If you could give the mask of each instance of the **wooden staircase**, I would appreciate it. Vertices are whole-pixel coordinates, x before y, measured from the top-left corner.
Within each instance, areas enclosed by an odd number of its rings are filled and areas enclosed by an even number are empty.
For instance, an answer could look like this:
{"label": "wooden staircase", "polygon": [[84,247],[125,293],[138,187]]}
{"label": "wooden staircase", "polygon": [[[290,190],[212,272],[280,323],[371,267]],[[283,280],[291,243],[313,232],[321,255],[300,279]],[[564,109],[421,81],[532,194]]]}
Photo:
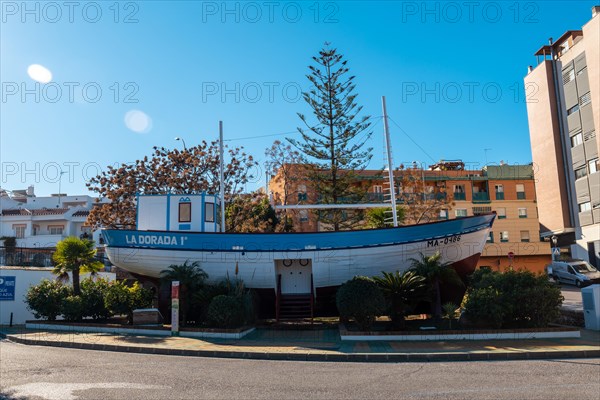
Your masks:
{"label": "wooden staircase", "polygon": [[311,319],[311,325],[314,315],[314,294],[313,277],[311,273],[311,293],[291,294],[283,294],[281,291],[281,273],[277,277],[276,300],[276,321],[285,320],[290,320]]}
{"label": "wooden staircase", "polygon": [[280,320],[294,320],[299,319],[312,318],[312,314],[311,293],[305,294],[291,294],[281,295],[279,317]]}

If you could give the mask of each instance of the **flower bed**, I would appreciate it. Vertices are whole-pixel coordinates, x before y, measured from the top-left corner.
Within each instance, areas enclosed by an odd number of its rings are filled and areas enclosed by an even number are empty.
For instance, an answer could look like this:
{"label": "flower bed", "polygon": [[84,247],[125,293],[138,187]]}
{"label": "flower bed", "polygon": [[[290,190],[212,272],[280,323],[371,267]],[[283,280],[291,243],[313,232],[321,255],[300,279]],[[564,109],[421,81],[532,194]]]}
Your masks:
{"label": "flower bed", "polygon": [[[52,321],[26,321],[25,329],[78,332],[119,334],[134,335],[167,336],[172,336],[171,330],[169,326],[140,326],[124,325],[116,323],[108,323],[104,324],[93,322],[88,323],[82,322]],[[242,328],[232,329],[192,328],[187,327],[179,329],[179,337],[204,338],[240,339],[255,330],[255,328],[247,326]]]}
{"label": "flower bed", "polygon": [[339,329],[341,340],[352,341],[432,341],[455,340],[496,340],[519,339],[566,338],[581,337],[579,328],[563,327],[533,328],[525,329],[477,329],[443,330],[431,329],[421,330],[399,331],[361,331],[350,329],[344,324],[340,322]]}

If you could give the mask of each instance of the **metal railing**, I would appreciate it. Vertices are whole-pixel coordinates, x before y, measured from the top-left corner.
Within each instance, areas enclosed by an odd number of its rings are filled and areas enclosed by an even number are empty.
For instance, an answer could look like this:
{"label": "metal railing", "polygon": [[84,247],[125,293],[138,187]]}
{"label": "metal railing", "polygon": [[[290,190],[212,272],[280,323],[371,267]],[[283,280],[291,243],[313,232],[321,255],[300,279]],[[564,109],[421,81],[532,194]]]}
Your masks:
{"label": "metal railing", "polygon": [[278,323],[280,318],[281,288],[281,274],[277,274],[277,279],[276,286],[277,284],[276,293],[276,320]]}
{"label": "metal railing", "polygon": [[[52,267],[54,264],[52,259],[55,249],[41,248],[13,247],[15,248],[0,247],[0,266],[7,266],[38,267]],[[103,252],[96,254],[95,260],[102,262],[106,266],[111,266],[110,262]]]}

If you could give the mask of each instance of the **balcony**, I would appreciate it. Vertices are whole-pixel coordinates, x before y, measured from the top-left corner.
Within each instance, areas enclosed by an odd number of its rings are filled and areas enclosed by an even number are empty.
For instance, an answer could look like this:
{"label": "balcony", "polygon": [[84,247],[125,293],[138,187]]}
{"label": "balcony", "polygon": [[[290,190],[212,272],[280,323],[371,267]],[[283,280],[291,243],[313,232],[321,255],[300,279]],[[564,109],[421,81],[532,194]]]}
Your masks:
{"label": "balcony", "polygon": [[466,193],[462,192],[464,193],[458,192],[454,192],[456,193],[453,193],[454,200],[466,200]]}
{"label": "balcony", "polygon": [[50,234],[39,234],[34,236],[29,236],[22,238],[17,238],[17,247],[32,248],[49,248],[56,247],[56,243],[60,241],[66,237],[66,235],[58,234],[54,235]]}
{"label": "balcony", "polygon": [[473,203],[489,203],[490,201],[489,194],[486,192],[476,192],[474,193],[473,194]]}
{"label": "balcony", "polygon": [[516,193],[517,195],[517,199],[520,200],[525,200],[526,198],[525,192],[518,192]]}
{"label": "balcony", "polygon": [[504,194],[504,192],[496,192],[495,195],[495,199],[498,200],[503,200],[505,199]]}
{"label": "balcony", "polygon": [[384,202],[384,194],[382,193],[367,193],[366,200],[367,202],[380,203]]}

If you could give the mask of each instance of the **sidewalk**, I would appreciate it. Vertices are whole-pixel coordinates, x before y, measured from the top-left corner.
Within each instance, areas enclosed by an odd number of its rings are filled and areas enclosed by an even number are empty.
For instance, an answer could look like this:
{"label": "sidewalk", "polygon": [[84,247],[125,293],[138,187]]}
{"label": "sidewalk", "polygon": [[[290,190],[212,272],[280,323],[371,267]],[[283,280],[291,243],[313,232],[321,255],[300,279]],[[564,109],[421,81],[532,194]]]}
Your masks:
{"label": "sidewalk", "polygon": [[337,328],[307,331],[258,329],[242,339],[201,339],[94,333],[60,332],[26,330],[22,328],[0,328],[0,335],[14,342],[30,345],[40,345],[95,350],[168,355],[252,359],[281,360],[382,362],[503,360],[600,357],[600,332],[582,329],[580,338],[513,340],[465,341],[375,342],[341,342]]}

